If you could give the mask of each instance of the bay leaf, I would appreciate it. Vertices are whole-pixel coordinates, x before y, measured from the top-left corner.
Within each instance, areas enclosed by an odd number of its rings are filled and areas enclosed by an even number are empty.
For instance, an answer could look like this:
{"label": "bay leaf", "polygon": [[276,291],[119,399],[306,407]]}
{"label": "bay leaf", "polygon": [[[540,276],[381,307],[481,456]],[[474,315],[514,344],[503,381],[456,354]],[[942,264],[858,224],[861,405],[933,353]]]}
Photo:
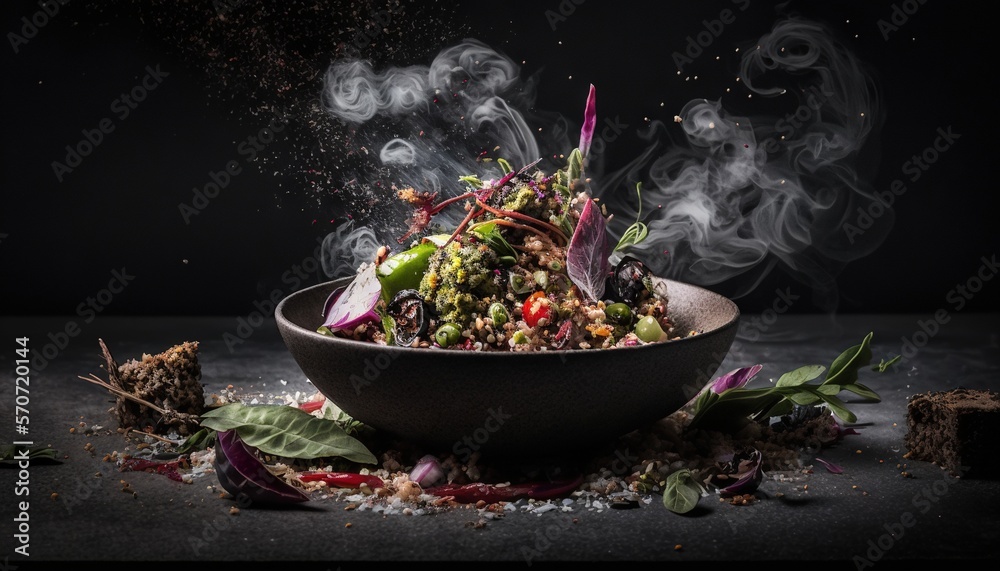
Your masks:
{"label": "bay leaf", "polygon": [[257,405],[249,406],[238,403],[233,403],[202,414],[201,426],[219,431],[234,430],[247,445],[252,446],[264,453],[288,458],[307,459],[338,457],[362,464],[377,464],[376,458],[359,440],[351,436],[335,421],[316,417],[295,407],[284,405]]}

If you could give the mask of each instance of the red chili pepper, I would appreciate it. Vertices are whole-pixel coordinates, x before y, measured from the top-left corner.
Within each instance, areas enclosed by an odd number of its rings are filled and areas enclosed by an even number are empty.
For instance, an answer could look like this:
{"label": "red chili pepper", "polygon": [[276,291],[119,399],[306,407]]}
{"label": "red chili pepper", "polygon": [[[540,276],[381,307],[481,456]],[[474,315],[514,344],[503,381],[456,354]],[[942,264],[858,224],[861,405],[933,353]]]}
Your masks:
{"label": "red chili pepper", "polygon": [[491,503],[502,501],[512,501],[523,498],[543,500],[565,496],[574,491],[582,484],[584,478],[580,475],[575,478],[545,482],[535,482],[506,486],[499,486],[482,483],[464,484],[466,485],[447,484],[427,489],[426,493],[441,497],[451,497],[459,503],[475,503],[481,500]]}
{"label": "red chili pepper", "polygon": [[182,457],[177,460],[169,461],[157,461],[135,458],[130,458],[123,460],[119,468],[120,472],[137,471],[162,474],[175,481],[183,481],[182,475],[179,471],[180,468],[188,468],[186,457]]}
{"label": "red chili pepper", "polygon": [[529,327],[535,327],[542,318],[551,319],[551,303],[544,291],[537,291],[530,295],[525,302],[522,311],[523,318]]}
{"label": "red chili pepper", "polygon": [[311,413],[322,408],[325,402],[325,398],[315,401],[310,401],[299,404],[298,407],[302,410],[308,413]]}
{"label": "red chili pepper", "polygon": [[298,478],[303,482],[308,482],[323,481],[329,486],[345,488],[358,488],[363,484],[367,484],[369,488],[373,489],[385,487],[385,483],[380,477],[372,475],[365,475],[349,472],[335,472],[315,471],[298,474]]}

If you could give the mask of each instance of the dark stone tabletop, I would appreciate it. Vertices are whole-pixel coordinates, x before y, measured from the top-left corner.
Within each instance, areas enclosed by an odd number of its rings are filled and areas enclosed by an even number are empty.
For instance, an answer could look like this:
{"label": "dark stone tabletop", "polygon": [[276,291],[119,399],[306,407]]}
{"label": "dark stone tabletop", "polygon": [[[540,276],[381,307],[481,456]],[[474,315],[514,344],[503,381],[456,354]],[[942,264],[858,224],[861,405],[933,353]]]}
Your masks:
{"label": "dark stone tabletop", "polygon": [[[712,500],[685,517],[664,509],[658,495],[637,510],[592,509],[577,501],[570,511],[553,510],[539,515],[516,510],[478,527],[476,510],[459,509],[430,515],[404,516],[345,510],[342,502],[313,500],[296,509],[245,509],[231,516],[232,500],[221,498],[215,476],[210,473],[183,484],[153,473],[121,473],[102,457],[126,445],[109,412],[109,394],[77,377],[102,371],[98,337],[106,341],[119,361],[161,351],[182,341],[199,340],[203,379],[207,393],[231,385],[264,394],[313,390],[281,342],[273,321],[265,321],[242,343],[229,348],[223,338],[237,327],[236,317],[101,317],[63,337],[68,317],[4,317],[3,377],[13,379],[18,337],[28,337],[31,350],[46,360],[32,362],[28,408],[31,441],[57,448],[62,464],[32,464],[26,475],[17,469],[0,468],[0,532],[4,570],[45,562],[315,562],[317,569],[352,568],[365,561],[423,561],[530,566],[560,561],[578,564],[623,561],[696,565],[731,562],[805,562],[840,568],[889,568],[925,560],[940,564],[970,560],[996,560],[1000,554],[1000,479],[955,479],[933,464],[905,460],[906,404],[915,393],[959,387],[998,389],[1000,342],[997,315],[951,313],[943,323],[925,315],[786,315],[744,316],[740,335],[719,371],[757,363],[781,372],[806,364],[825,363],[872,331],[874,357],[904,354],[894,370],[867,383],[884,398],[880,403],[853,403],[859,431],[823,453],[825,459],[843,467],[843,473],[831,473],[818,464],[804,483],[765,480],[758,492],[761,501],[744,509]],[[25,438],[15,434],[15,383],[7,381],[0,398],[4,445]],[[26,500],[28,558],[15,550]],[[103,427],[92,434],[70,433],[80,422]]]}

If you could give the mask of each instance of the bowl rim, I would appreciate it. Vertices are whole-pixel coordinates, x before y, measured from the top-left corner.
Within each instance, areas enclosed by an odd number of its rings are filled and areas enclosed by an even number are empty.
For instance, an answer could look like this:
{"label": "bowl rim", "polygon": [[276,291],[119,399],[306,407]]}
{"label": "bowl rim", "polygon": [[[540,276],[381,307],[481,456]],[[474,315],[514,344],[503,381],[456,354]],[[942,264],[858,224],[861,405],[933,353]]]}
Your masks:
{"label": "bowl rim", "polygon": [[[724,323],[712,329],[665,342],[648,343],[634,346],[589,350],[574,349],[564,350],[517,351],[451,351],[439,349],[437,355],[447,354],[457,358],[514,358],[523,359],[560,357],[568,354],[579,355],[605,354],[609,351],[648,351],[658,347],[675,346],[679,344],[694,343],[706,337],[720,335],[738,324],[741,314],[739,306],[730,298],[701,286],[666,278],[657,278],[669,284],[677,284],[717,298],[729,306],[732,312],[731,317]],[[329,280],[298,290],[287,295],[275,306],[274,317],[279,327],[307,335],[315,341],[329,343],[335,346],[368,348],[394,352],[426,351],[428,348],[417,348],[378,344],[350,339],[334,337],[310,330],[294,322],[286,316],[284,309],[296,298],[307,295],[312,291],[349,284],[353,275]]]}

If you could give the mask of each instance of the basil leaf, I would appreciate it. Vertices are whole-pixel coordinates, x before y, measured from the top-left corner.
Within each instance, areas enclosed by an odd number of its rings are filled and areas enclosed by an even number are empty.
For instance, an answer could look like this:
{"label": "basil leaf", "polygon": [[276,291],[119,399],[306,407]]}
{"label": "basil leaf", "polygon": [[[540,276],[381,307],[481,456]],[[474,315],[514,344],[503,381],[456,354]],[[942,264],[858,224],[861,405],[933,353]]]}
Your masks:
{"label": "basil leaf", "polygon": [[333,457],[341,457],[350,461],[366,464],[377,464],[376,458],[360,441],[346,433],[335,421],[318,418],[295,407],[284,405],[262,405],[246,406],[240,403],[233,403],[203,414],[201,418],[201,425],[218,431],[235,430],[245,443],[265,453],[288,458],[309,459]]}
{"label": "basil leaf", "polygon": [[670,474],[666,479],[663,500],[664,506],[674,512],[680,514],[689,512],[696,506],[701,496],[702,488],[694,478],[690,469],[680,469]]}
{"label": "basil leaf", "polygon": [[782,375],[774,385],[778,387],[789,386],[797,386],[805,383],[818,377],[827,369],[821,365],[804,366]]}
{"label": "basil leaf", "polygon": [[881,402],[881,397],[871,389],[860,383],[855,383],[843,386],[842,389],[856,394],[867,399],[877,402]]}
{"label": "basil leaf", "polygon": [[847,349],[836,358],[831,365],[825,383],[846,385],[856,382],[859,368],[869,364],[872,358],[872,353],[869,345],[874,333],[869,333],[860,344]]}
{"label": "basil leaf", "polygon": [[836,416],[847,422],[851,423],[856,422],[857,418],[856,415],[846,408],[846,404],[837,397],[832,395],[822,395],[822,398],[826,404]]}

